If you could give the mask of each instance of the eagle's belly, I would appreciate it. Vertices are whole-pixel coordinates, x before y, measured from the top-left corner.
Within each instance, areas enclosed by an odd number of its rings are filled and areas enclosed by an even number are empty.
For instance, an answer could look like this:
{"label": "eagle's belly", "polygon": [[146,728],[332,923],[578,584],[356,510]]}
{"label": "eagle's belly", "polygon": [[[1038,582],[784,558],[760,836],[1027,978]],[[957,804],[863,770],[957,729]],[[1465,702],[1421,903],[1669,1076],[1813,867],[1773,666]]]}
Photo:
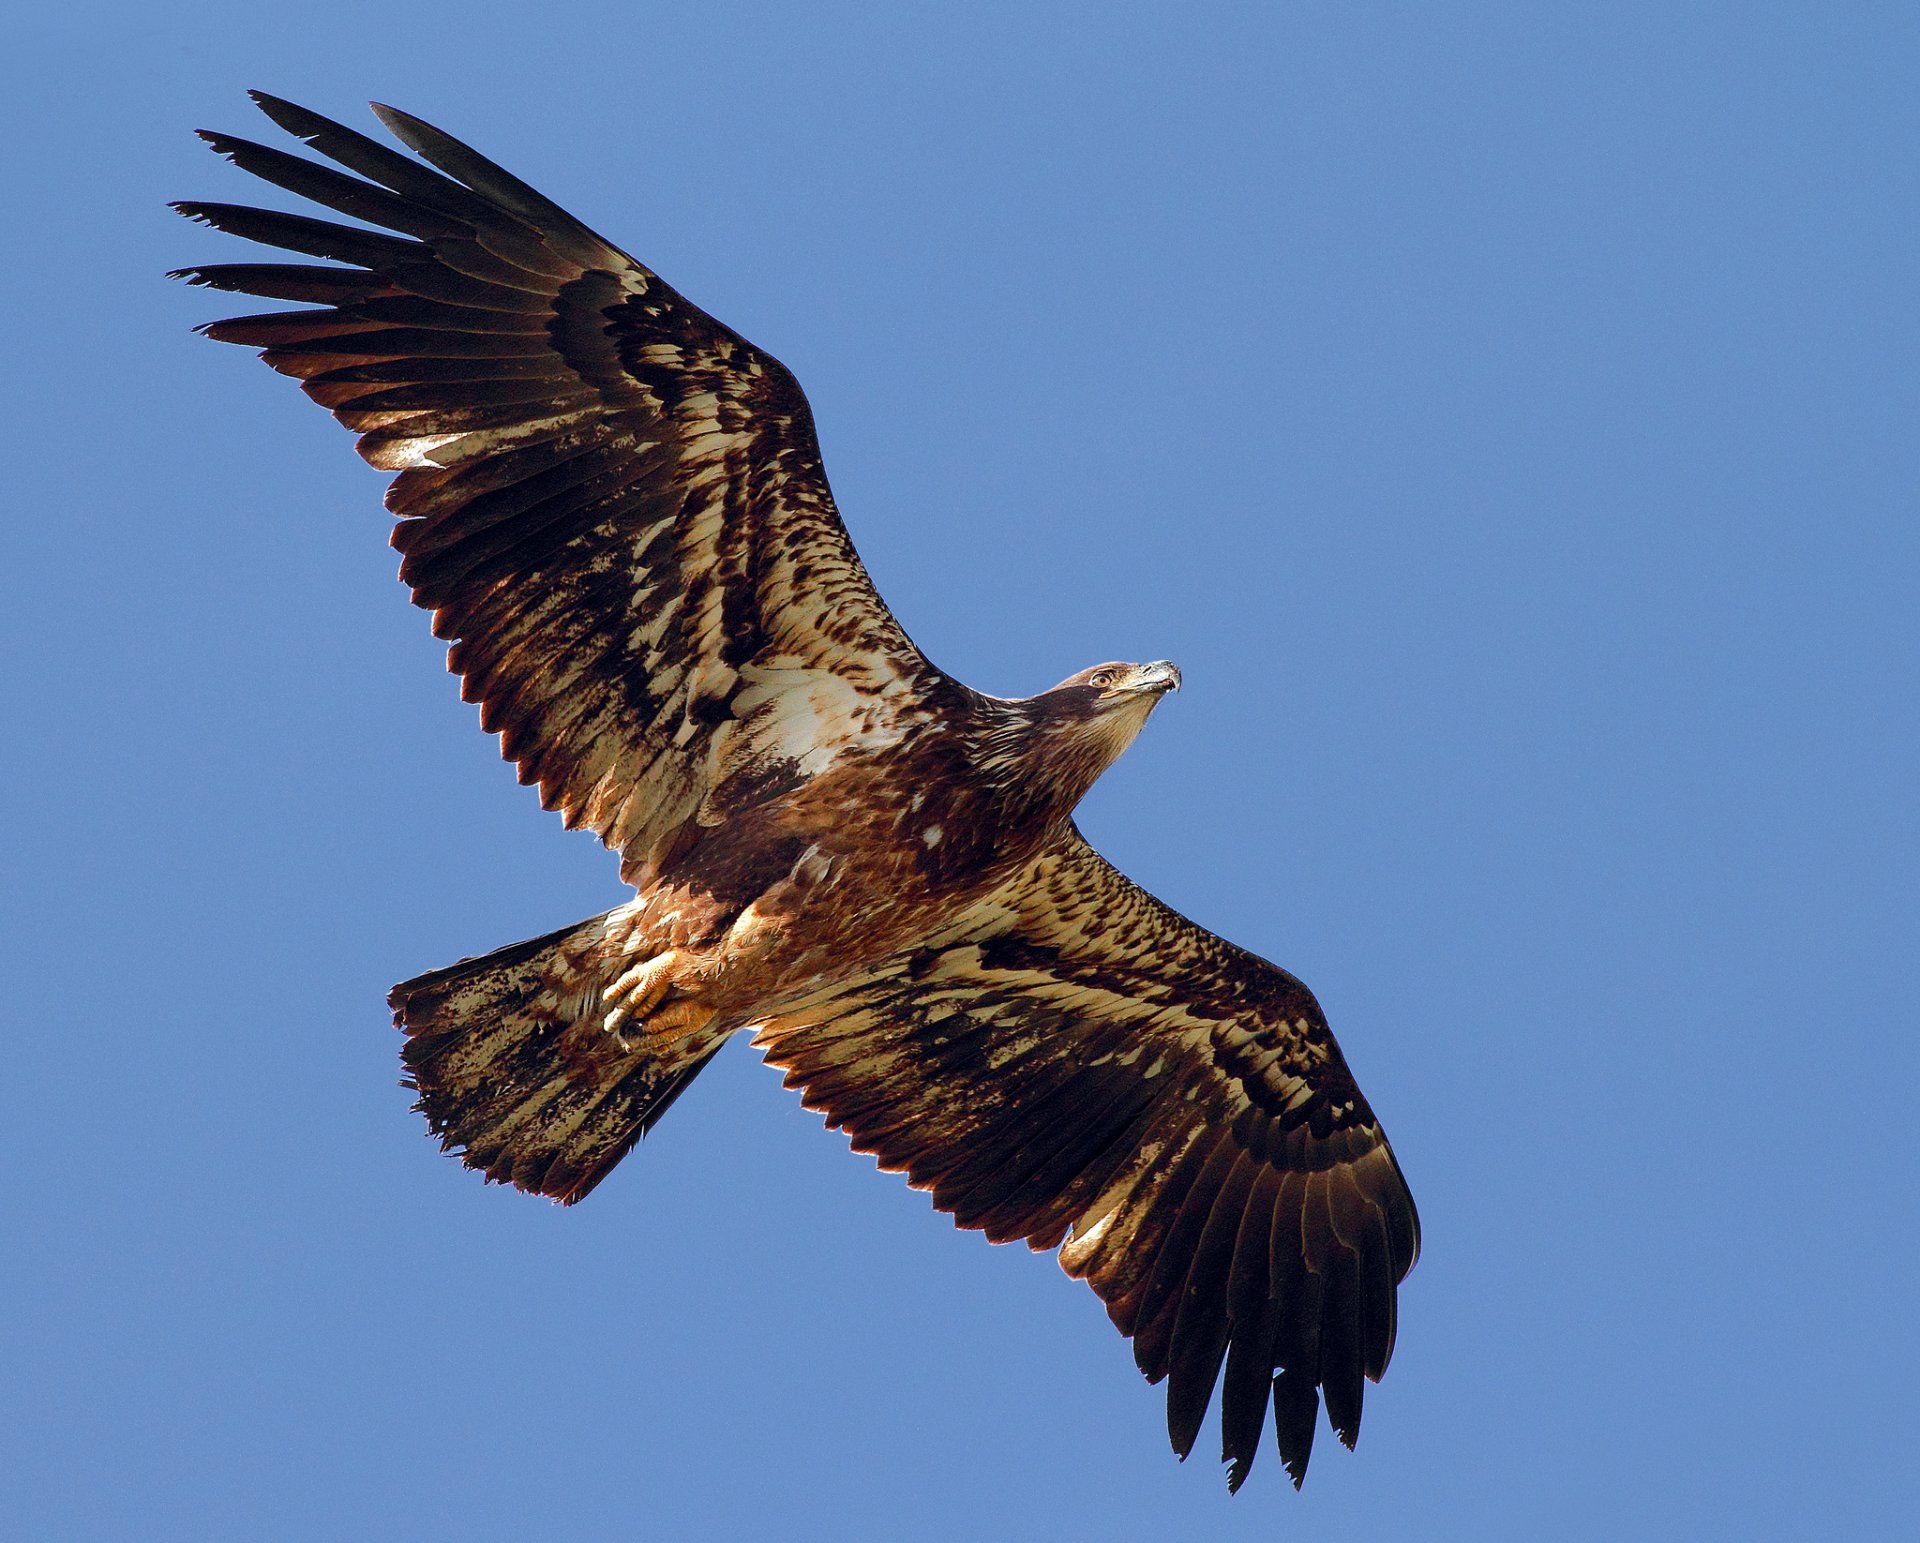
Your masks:
{"label": "eagle's belly", "polygon": [[938,932],[1029,857],[1045,834],[1006,821],[975,787],[913,775],[909,766],[879,762],[813,780],[703,832],[684,860],[641,896],[636,906],[652,924],[670,920],[670,947],[695,949],[709,962],[698,992],[716,1011],[744,1022],[791,994],[814,989],[825,979],[850,976]]}

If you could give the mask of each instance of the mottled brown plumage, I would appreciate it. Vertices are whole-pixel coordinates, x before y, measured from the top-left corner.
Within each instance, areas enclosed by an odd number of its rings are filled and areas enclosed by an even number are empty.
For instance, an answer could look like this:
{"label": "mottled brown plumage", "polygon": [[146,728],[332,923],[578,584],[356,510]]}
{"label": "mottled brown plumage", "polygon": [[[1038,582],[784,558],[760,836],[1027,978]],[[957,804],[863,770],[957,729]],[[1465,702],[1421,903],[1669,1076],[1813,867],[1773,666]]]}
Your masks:
{"label": "mottled brown plumage", "polygon": [[405,982],[391,994],[407,1067],[433,1131],[486,1176],[573,1203],[603,1178],[734,1032],[747,1029],[807,1103],[966,1226],[1049,1250],[1098,1292],[1150,1380],[1168,1379],[1169,1434],[1184,1458],[1218,1382],[1230,1486],[1245,1479],[1271,1401],[1281,1455],[1297,1485],[1305,1471],[1321,1394],[1342,1441],[1357,1435],[1363,1378],[1379,1379],[1394,1345],[1397,1288],[1418,1253],[1418,1220],[1391,1151],[1309,992],[1288,974],[1197,927],[1133,886],[1088,847],[1070,820],[1074,806],[1179,680],[1170,664],[1099,666],[1021,702],[980,695],[922,657],[875,594],[833,507],[805,398],[789,372],[524,184],[416,118],[376,109],[423,163],[289,103],[256,94],[266,114],[346,171],[223,134],[204,137],[246,170],[380,231],[227,204],[186,203],[181,211],[235,234],[326,261],[185,269],[193,283],[312,306],[210,324],[210,337],[253,346],[356,433],[368,461],[399,473],[388,494],[402,571],[489,729],[547,805],[617,849],[636,899],[600,918]]}

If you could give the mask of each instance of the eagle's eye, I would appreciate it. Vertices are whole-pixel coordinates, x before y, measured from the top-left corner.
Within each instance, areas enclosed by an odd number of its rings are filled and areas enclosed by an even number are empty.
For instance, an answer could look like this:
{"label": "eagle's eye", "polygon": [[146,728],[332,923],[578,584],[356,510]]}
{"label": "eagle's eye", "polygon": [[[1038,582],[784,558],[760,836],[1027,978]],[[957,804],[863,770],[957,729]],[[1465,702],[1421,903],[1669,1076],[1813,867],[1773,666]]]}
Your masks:
{"label": "eagle's eye", "polygon": [[1113,684],[1118,677],[1119,672],[1111,668],[1103,668],[1094,671],[1088,678],[1088,685],[1097,688],[1104,688]]}

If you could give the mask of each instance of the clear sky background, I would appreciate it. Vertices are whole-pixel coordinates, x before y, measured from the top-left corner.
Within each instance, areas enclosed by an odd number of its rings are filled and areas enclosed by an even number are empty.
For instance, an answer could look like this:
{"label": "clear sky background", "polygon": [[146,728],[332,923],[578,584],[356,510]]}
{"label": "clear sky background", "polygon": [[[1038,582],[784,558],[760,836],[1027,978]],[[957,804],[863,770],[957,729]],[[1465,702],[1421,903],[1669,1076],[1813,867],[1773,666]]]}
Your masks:
{"label": "clear sky background", "polygon": [[[1915,1512],[1916,310],[1920,15],[1911,4],[921,6],[205,4],[49,6],[11,26],[0,82],[5,141],[4,869],[0,1001],[0,1533],[31,1539],[1058,1538],[1777,1538],[1893,1536]],[[222,307],[160,273],[241,249],[164,211],[164,198],[252,199],[262,191],[190,138],[199,125],[273,139],[243,88],[262,86],[364,127],[366,98],[394,101],[477,143],[791,365],[810,392],[841,508],[886,598],[936,662],[988,691],[1024,694],[1102,658],[1176,658],[1188,683],[1083,808],[1090,837],[1154,892],[1309,982],[1394,1139],[1424,1216],[1426,1255],[1403,1289],[1399,1350],[1350,1457],[1323,1430],[1303,1496],[1267,1447],[1241,1496],[1225,1495],[1212,1421],[1187,1466],[1094,1297],[1044,1257],[984,1244],[829,1134],[737,1043],[589,1203],[570,1211],[478,1182],[410,1115],[382,996],[394,980],[594,914],[621,899],[612,860],[515,787],[395,580],[378,477],[291,383],[187,330]]]}

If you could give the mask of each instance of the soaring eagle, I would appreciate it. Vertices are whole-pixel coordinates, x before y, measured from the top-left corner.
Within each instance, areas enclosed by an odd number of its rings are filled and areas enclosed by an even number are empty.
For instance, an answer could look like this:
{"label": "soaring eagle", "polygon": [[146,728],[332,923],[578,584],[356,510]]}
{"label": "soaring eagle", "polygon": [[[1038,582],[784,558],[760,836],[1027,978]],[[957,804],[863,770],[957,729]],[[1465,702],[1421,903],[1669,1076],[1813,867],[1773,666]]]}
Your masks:
{"label": "soaring eagle", "polygon": [[1083,840],[1072,811],[1181,678],[1171,662],[1098,664],[1027,700],[980,694],[931,665],[877,596],[837,514],[803,393],[789,371],[520,180],[414,116],[374,109],[416,159],[291,103],[255,92],[266,116],[342,169],[222,133],[201,136],[244,170],[361,224],[195,200],[174,207],[220,230],[321,261],[221,264],[180,270],[192,284],[309,306],[207,324],[208,337],[252,347],[357,435],[361,455],[387,472],[402,574],[503,753],[569,826],[589,826],[617,853],[635,898],[600,917],[406,981],[390,994],[408,1078],[432,1131],[486,1177],[573,1204],[605,1177],[734,1033],[745,1029],[806,1103],[966,1227],[1049,1251],[1097,1292],[1150,1382],[1167,1379],[1170,1441],[1186,1457],[1219,1381],[1224,1462],[1236,1490],[1252,1464],[1271,1402],[1280,1456],[1297,1487],[1305,1474],[1320,1405],[1347,1446],[1395,1344],[1396,1290],[1418,1254],[1418,1216],[1393,1153],[1309,990],[1285,971],[1203,930],[1132,884]]}

